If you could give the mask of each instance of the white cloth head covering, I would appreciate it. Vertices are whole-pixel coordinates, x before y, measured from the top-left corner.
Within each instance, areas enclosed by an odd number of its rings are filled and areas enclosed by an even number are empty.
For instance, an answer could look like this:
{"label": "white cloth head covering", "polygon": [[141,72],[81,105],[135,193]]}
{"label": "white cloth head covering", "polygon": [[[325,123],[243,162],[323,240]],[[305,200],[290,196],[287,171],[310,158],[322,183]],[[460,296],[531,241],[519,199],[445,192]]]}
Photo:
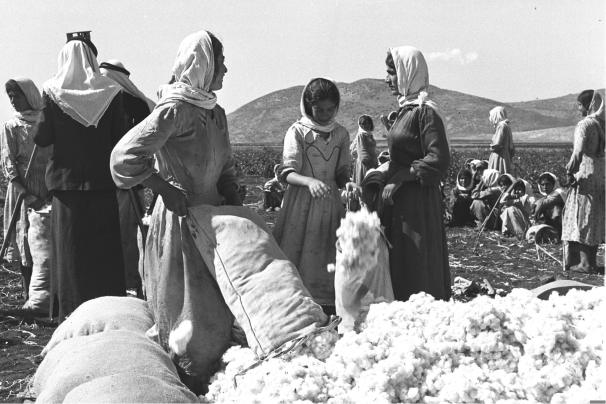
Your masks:
{"label": "white cloth head covering", "polygon": [[463,170],[459,171],[459,173],[457,173],[457,177],[456,184],[457,188],[461,191],[466,192],[470,191],[473,188],[474,184],[473,177],[473,173],[467,169],[471,176],[469,184],[465,186],[460,185],[459,180],[461,177],[462,172],[463,174]]}
{"label": "white cloth head covering", "polygon": [[523,179],[519,179],[524,183],[525,189],[525,195],[531,196],[534,194],[532,186],[529,181]]}
{"label": "white cloth head covering", "polygon": [[42,106],[42,102],[41,95],[38,88],[32,80],[22,76],[11,79],[18,84],[32,109],[21,112],[15,111],[14,115],[17,119],[31,123],[36,121]]}
{"label": "white cloth head covering", "polygon": [[499,176],[499,180],[502,177],[508,177],[511,182],[512,185],[515,184],[516,180],[512,175],[508,173],[504,173]]}
{"label": "white cloth head covering", "polygon": [[498,181],[500,174],[501,173],[497,170],[493,169],[485,169],[482,174],[482,178],[484,183],[487,187],[492,187],[497,186]]}
{"label": "white cloth head covering", "polygon": [[[538,176],[539,179],[544,176],[548,176],[552,178],[554,181],[554,185],[553,189],[552,194],[555,192],[562,196],[562,197],[565,201],[567,195],[566,191],[562,188],[556,175],[550,172],[544,172]],[[542,191],[539,185],[539,191],[542,196],[547,196],[548,194]]]}
{"label": "white cloth head covering", "polygon": [[602,97],[598,91],[594,91],[592,100],[588,109],[587,117],[592,118],[601,119],[603,122],[605,119],[605,108],[604,101]]}
{"label": "white cloth head covering", "polygon": [[107,109],[114,97],[121,91],[121,87],[114,81],[100,74],[96,58],[90,48],[81,41],[69,41],[62,49],[58,58],[58,73],[52,78],[44,83],[43,88],[50,97],[64,112],[84,126],[96,126]]}
{"label": "white cloth head covering", "polygon": [[423,55],[417,48],[410,46],[403,46],[395,48],[390,48],[390,52],[393,58],[396,69],[398,83],[398,90],[400,94],[398,98],[398,102],[401,107],[408,105],[421,105],[426,104],[434,110],[442,120],[447,137],[449,148],[450,146],[450,140],[446,128],[446,120],[438,104],[433,100],[429,99],[428,91],[429,89],[429,76],[427,64]]}
{"label": "white cloth head covering", "polygon": [[160,89],[161,98],[157,106],[171,102],[180,101],[189,103],[205,109],[213,109],[217,103],[217,95],[209,89],[213,80],[215,69],[215,61],[211,39],[207,31],[200,31],[186,37],[180,44],[172,71],[175,77],[175,83],[168,85],[162,85]]}
{"label": "white cloth head covering", "polygon": [[323,77],[318,77],[310,80],[304,88],[301,97],[300,105],[300,109],[302,116],[298,122],[303,126],[316,131],[323,132],[331,132],[340,125],[335,119],[335,118],[338,113],[339,109],[339,105],[336,106],[335,113],[332,119],[324,126],[320,125],[313,120],[313,116],[309,115],[305,110],[304,100],[304,96],[306,91],[312,82],[317,79],[324,79],[329,81],[333,83],[339,91],[335,81],[329,78]]}
{"label": "white cloth head covering", "polygon": [[507,114],[506,109],[500,106],[497,106],[490,111],[489,117],[489,121],[494,125],[496,125],[503,121],[508,122],[507,118]]}
{"label": "white cloth head covering", "polygon": [[[124,90],[126,92],[133,96],[141,99],[147,104],[150,111],[151,112],[154,108],[156,104],[142,93],[130,79],[125,73],[118,71],[101,67],[100,70],[101,74],[113,80],[119,84]],[[105,62],[106,63],[120,68],[125,69],[123,64],[117,59],[112,59]]]}

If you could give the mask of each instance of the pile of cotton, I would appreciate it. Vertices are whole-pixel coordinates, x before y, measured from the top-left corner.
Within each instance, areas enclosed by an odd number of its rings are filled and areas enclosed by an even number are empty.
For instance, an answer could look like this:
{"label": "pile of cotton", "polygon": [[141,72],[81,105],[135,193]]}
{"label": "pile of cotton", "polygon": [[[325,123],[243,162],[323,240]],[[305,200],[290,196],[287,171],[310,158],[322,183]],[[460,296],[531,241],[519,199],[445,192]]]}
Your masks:
{"label": "pile of cotton", "polygon": [[603,337],[606,330],[606,306],[604,302],[604,287],[587,291],[571,290],[566,296],[552,295],[549,300],[538,300],[529,290],[516,289],[506,296],[493,299],[483,296],[467,303],[437,301],[425,294],[413,295],[409,301],[374,304],[356,330],[344,334],[341,338],[333,331],[318,335],[290,354],[265,361],[246,370],[257,361],[252,350],[234,346],[223,356],[224,366],[212,379],[208,394],[202,397],[202,402],[275,403],[397,403],[420,402],[431,403],[460,402],[509,403],[520,402],[583,403],[606,397],[606,381],[604,377]]}

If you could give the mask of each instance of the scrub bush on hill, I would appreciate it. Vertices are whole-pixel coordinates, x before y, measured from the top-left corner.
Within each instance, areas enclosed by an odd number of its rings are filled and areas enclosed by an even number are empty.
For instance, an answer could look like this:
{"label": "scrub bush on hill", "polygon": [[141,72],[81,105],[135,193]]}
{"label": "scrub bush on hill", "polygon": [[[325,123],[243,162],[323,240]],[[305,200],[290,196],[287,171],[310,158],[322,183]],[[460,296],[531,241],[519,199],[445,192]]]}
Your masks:
{"label": "scrub bush on hill", "polygon": [[[533,184],[533,188],[538,192],[536,181],[539,174],[548,171],[554,173],[560,180],[561,184],[565,186],[565,168],[573,149],[549,148],[525,148],[517,150],[512,162],[513,170],[512,175],[528,180]],[[234,148],[234,157],[236,161],[236,168],[238,175],[256,175],[270,178],[274,176],[273,169],[274,165],[280,163],[282,158],[282,148],[262,147],[264,148]],[[491,152],[486,148],[470,148],[468,149],[453,149],[451,153],[451,162],[445,180],[446,185],[454,186],[457,173],[469,157],[487,161]]]}

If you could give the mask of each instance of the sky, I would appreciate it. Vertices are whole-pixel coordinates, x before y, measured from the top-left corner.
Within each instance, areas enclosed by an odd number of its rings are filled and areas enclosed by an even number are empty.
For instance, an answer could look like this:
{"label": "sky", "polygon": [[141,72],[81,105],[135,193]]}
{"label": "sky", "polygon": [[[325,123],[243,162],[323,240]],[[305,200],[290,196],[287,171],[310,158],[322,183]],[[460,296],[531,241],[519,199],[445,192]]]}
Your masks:
{"label": "sky", "polygon": [[[588,89],[605,87],[606,4],[605,0],[550,0],[532,1],[510,0],[232,0],[107,0],[103,2],[77,0],[0,0],[0,79],[4,82],[14,76],[29,76],[42,91],[43,83],[57,73],[57,57],[66,39],[66,32],[92,30],[92,39],[99,51],[98,62],[118,58],[131,73],[131,80],[149,97],[155,100],[158,86],[168,81],[179,44],[188,34],[207,29],[223,40],[227,71],[223,89],[217,92],[219,104],[229,113],[249,102],[271,92],[307,83],[312,77],[325,76],[346,84],[362,78],[385,78],[385,56],[389,47],[412,45],[421,50],[428,61],[431,85],[504,102],[525,101],[557,97]],[[0,100],[0,123],[10,119],[13,113],[6,92]]]}

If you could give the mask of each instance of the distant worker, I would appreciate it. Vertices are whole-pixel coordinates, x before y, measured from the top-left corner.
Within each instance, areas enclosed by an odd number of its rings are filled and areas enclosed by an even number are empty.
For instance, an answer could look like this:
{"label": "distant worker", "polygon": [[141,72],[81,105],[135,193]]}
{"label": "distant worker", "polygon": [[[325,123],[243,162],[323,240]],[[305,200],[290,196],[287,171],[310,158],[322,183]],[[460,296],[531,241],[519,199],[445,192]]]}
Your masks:
{"label": "distant worker", "polygon": [[515,150],[511,128],[510,128],[506,110],[502,107],[495,107],[490,112],[489,119],[496,129],[490,145],[492,152],[489,158],[489,168],[497,170],[502,174],[512,172],[511,167],[511,158],[515,155]]}
{"label": "distant worker", "polygon": [[376,148],[376,142],[373,136],[374,124],[372,118],[367,115],[361,115],[358,120],[359,129],[354,140],[350,146],[350,154],[357,159],[353,171],[352,179],[357,185],[361,185],[367,171],[377,167],[378,162]]}
{"label": "distant worker", "polygon": [[562,215],[567,195],[565,190],[561,187],[557,177],[553,173],[545,172],[539,176],[538,181],[539,193],[543,196],[535,201],[532,207],[532,214],[537,224],[545,224],[553,227],[561,236],[562,228]]}
{"label": "distant worker", "polygon": [[275,176],[264,184],[264,207],[266,210],[266,212],[275,211],[277,212],[280,211],[284,195],[285,190],[284,186],[279,179],[280,164],[276,164],[274,167],[274,172]]}

